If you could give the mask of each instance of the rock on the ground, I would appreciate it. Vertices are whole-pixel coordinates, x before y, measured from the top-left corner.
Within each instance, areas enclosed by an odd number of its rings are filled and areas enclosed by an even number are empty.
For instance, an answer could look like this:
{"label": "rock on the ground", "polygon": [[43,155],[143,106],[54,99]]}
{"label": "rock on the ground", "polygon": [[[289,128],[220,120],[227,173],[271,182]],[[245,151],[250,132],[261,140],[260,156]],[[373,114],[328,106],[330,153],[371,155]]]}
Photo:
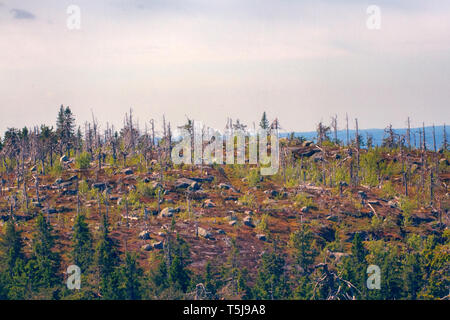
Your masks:
{"label": "rock on the ground", "polygon": [[202,237],[207,239],[212,237],[212,234],[207,230],[201,227],[198,227],[198,235]]}
{"label": "rock on the ground", "polygon": [[175,212],[176,214],[177,210],[171,207],[167,207],[165,208],[160,212],[160,216],[163,217],[172,217]]}
{"label": "rock on the ground", "polygon": [[228,185],[230,184],[223,183],[221,183],[218,185],[220,189],[228,190],[233,188],[232,187],[232,186]]}
{"label": "rock on the ground", "polygon": [[147,240],[150,239],[150,232],[147,230],[145,230],[140,233],[139,234],[139,238],[143,240]]}
{"label": "rock on the ground", "polygon": [[330,215],[325,218],[330,221],[337,222],[339,219],[339,217],[335,215]]}
{"label": "rock on the ground", "polygon": [[310,211],[310,207],[309,206],[305,206],[301,208],[301,212],[304,213],[308,213]]}
{"label": "rock on the ground", "polygon": [[216,204],[210,199],[206,199],[203,204],[204,209],[205,208],[209,208],[216,207]]}
{"label": "rock on the ground", "polygon": [[256,238],[261,241],[265,241],[267,240],[266,235],[262,234],[258,234],[257,233]]}
{"label": "rock on the ground", "polygon": [[246,216],[243,220],[243,221],[245,225],[250,227],[254,227],[253,221],[251,216]]}
{"label": "rock on the ground", "polygon": [[280,193],[276,190],[266,190],[265,189],[264,194],[266,194],[272,197],[277,197],[279,194]]}
{"label": "rock on the ground", "polygon": [[126,175],[131,175],[133,174],[133,170],[130,168],[126,168],[124,169],[120,172]]}
{"label": "rock on the ground", "polygon": [[151,251],[153,249],[152,245],[148,244],[146,244],[142,246],[141,249],[145,251]]}
{"label": "rock on the ground", "polygon": [[153,246],[154,249],[163,249],[163,242],[161,241],[157,242],[154,242],[152,246]]}
{"label": "rock on the ground", "polygon": [[[175,186],[176,189],[185,189],[196,183],[196,181],[186,178],[181,178],[176,181]],[[198,186],[198,183],[197,184]]]}

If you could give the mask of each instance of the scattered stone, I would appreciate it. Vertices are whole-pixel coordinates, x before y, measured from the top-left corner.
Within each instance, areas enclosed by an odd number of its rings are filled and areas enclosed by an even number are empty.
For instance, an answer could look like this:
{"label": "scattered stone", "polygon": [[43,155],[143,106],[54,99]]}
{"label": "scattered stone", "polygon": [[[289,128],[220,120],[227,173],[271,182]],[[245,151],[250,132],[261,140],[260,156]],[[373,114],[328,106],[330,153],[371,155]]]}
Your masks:
{"label": "scattered stone", "polygon": [[145,251],[151,251],[153,249],[152,245],[148,244],[146,244],[142,246],[141,249]]}
{"label": "scattered stone", "polygon": [[339,219],[339,217],[335,215],[330,215],[325,218],[330,221],[337,222]]}
{"label": "scattered stone", "polygon": [[208,231],[205,229],[201,227],[198,227],[198,235],[204,238],[208,239],[212,237],[212,234]]}
{"label": "scattered stone", "polygon": [[220,189],[227,190],[232,189],[232,186],[228,185],[230,184],[221,183],[218,185]]}
{"label": "scattered stone", "polygon": [[309,206],[305,206],[301,208],[301,212],[304,213],[309,213],[310,211],[310,207]]}
{"label": "scattered stone", "polygon": [[154,249],[163,249],[163,242],[161,241],[157,242],[154,242],[152,246],[153,246]]}
{"label": "scattered stone", "polygon": [[189,187],[193,190],[195,191],[200,189],[200,184],[198,182],[194,181]]}
{"label": "scattered stone", "polygon": [[279,192],[276,190],[266,190],[265,189],[264,194],[266,194],[272,197],[275,197],[279,195]]}
{"label": "scattered stone", "polygon": [[160,212],[160,216],[163,217],[172,217],[174,213],[176,213],[180,211],[180,209],[178,208],[175,209],[171,207],[166,207]]}
{"label": "scattered stone", "polygon": [[217,234],[222,234],[222,235],[227,233],[223,230],[221,229],[219,229],[218,231],[217,229]]}
{"label": "scattered stone", "polygon": [[238,222],[235,220],[231,220],[230,222],[229,220],[229,225],[232,226],[233,226]]}
{"label": "scattered stone", "polygon": [[133,170],[131,168],[128,168],[124,169],[120,172],[126,175],[131,175],[133,174]]}
{"label": "scattered stone", "polygon": [[210,199],[206,199],[203,204],[204,209],[205,208],[209,208],[216,207],[216,204]]}
{"label": "scattered stone", "polygon": [[267,240],[265,235],[263,234],[258,234],[257,233],[256,238],[261,241],[265,241]]}
{"label": "scattered stone", "polygon": [[139,234],[139,238],[142,240],[149,240],[150,238],[150,232],[147,230],[145,230],[140,233]]}
{"label": "scattered stone", "polygon": [[251,227],[254,227],[253,221],[251,216],[247,216],[243,219],[244,225]]}
{"label": "scattered stone", "polygon": [[397,208],[397,204],[393,201],[392,200],[388,201],[388,206],[390,206],[390,208]]}
{"label": "scattered stone", "polygon": [[178,189],[185,189],[189,187],[195,183],[196,183],[195,181],[187,178],[181,178],[176,181],[175,188]]}

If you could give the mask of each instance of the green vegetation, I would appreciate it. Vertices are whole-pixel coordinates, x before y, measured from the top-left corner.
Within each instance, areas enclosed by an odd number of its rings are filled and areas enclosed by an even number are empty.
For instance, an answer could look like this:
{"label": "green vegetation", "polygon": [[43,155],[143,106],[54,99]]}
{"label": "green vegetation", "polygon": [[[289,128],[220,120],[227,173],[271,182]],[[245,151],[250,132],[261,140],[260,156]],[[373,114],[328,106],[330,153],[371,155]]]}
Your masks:
{"label": "green vegetation", "polygon": [[76,157],[75,162],[77,168],[80,169],[88,169],[90,166],[91,159],[91,155],[89,153],[85,152],[83,152]]}

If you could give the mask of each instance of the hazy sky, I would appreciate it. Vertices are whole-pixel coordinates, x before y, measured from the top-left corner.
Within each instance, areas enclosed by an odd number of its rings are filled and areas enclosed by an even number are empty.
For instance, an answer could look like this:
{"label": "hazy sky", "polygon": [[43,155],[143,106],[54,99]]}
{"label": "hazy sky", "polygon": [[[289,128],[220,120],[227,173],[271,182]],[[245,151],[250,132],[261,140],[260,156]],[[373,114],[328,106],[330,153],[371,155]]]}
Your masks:
{"label": "hazy sky", "polygon": [[[0,133],[8,127],[32,126],[41,123],[54,124],[58,107],[62,104],[71,106],[79,124],[91,119],[91,109],[100,123],[122,124],[124,114],[132,106],[142,128],[145,122],[154,117],[160,124],[163,112],[174,126],[184,123],[186,115],[222,130],[227,117],[237,118],[251,126],[253,121],[257,123],[265,109],[272,120],[277,115],[284,130],[311,131],[320,120],[329,123],[331,115],[337,114],[340,128],[344,126],[345,112],[352,120],[357,116],[361,128],[382,128],[391,123],[396,127],[404,127],[408,115],[414,124],[450,123],[450,1],[418,0],[372,0],[319,1],[269,0],[169,0],[40,1],[0,0]],[[368,5],[378,5],[381,10],[381,30],[369,30],[366,25]],[[77,4],[81,10],[81,30],[67,29],[67,6]]]}

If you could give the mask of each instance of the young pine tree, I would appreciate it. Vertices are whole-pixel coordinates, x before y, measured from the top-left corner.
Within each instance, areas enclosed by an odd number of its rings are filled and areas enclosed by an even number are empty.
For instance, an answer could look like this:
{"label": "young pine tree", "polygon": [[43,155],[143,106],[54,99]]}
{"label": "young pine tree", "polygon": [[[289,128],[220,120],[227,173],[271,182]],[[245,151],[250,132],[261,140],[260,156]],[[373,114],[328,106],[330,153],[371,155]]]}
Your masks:
{"label": "young pine tree", "polygon": [[38,215],[36,222],[36,230],[33,237],[32,244],[31,265],[34,272],[33,281],[36,287],[48,289],[56,286],[61,283],[61,277],[57,274],[60,266],[60,254],[54,251],[56,237],[53,233],[52,226],[47,222],[42,213]]}
{"label": "young pine tree", "polygon": [[101,236],[96,246],[95,259],[95,264],[98,275],[100,295],[105,299],[109,300],[114,299],[119,299],[123,296],[120,291],[120,270],[117,269],[120,262],[120,259],[117,245],[113,239],[109,236],[108,221],[105,214],[104,216]]}
{"label": "young pine tree", "polygon": [[131,300],[137,300],[141,299],[142,295],[142,283],[143,270],[140,268],[135,255],[127,252],[125,256],[125,262],[121,269],[123,284],[124,299]]}
{"label": "young pine tree", "polygon": [[364,246],[362,239],[359,233],[356,233],[352,242],[351,255],[345,259],[343,263],[342,278],[348,281],[354,285],[359,291],[357,298],[362,299],[366,299],[367,292],[366,277],[367,264],[366,259],[367,251]]}
{"label": "young pine tree", "polygon": [[298,265],[301,269],[303,273],[308,273],[311,267],[314,262],[314,258],[318,255],[313,245],[313,234],[308,225],[302,223],[298,230],[291,234],[290,239],[290,243],[291,247],[295,250],[295,258]]}
{"label": "young pine tree", "polygon": [[266,115],[266,112],[264,111],[261,119],[260,124],[259,124],[262,129],[268,129],[269,125],[269,122]]}
{"label": "young pine tree", "polygon": [[255,285],[253,289],[253,294],[255,299],[272,300],[287,299],[290,295],[288,280],[285,274],[285,260],[282,255],[278,251],[275,246],[270,252],[263,252],[261,264],[259,268]]}
{"label": "young pine tree", "polygon": [[76,217],[73,229],[74,232],[72,240],[72,253],[71,253],[74,264],[80,267],[82,273],[85,273],[91,267],[93,252],[92,241],[92,237],[88,225],[85,220],[87,218],[82,214],[80,214]]}
{"label": "young pine tree", "polygon": [[0,275],[1,273],[0,282],[0,296],[3,299],[26,299],[28,277],[25,270],[25,257],[23,253],[23,243],[20,232],[15,227],[14,222],[10,220],[4,225],[4,231],[0,236]]}

